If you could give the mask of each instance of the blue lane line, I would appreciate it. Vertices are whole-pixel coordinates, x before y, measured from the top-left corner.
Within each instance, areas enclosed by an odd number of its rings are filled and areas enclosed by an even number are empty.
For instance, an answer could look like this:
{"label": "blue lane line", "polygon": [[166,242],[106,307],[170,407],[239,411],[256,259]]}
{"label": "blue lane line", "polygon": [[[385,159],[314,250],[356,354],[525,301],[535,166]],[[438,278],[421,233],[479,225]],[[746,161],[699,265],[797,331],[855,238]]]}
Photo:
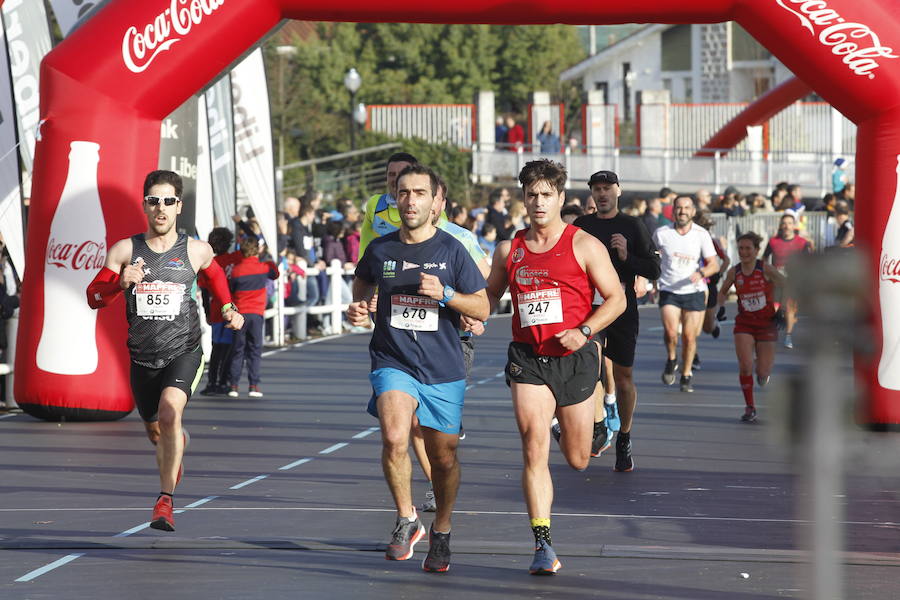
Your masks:
{"label": "blue lane line", "polygon": [[30,572],[15,580],[15,582],[28,582],[48,572],[64,565],[85,555],[82,553],[74,553],[66,556],[44,566]]}
{"label": "blue lane line", "polygon": [[278,468],[281,470],[289,470],[295,467],[309,462],[313,460],[312,458],[303,458]]}
{"label": "blue lane line", "polygon": [[126,537],[138,532],[149,527],[150,523],[146,522],[140,525],[139,525],[127,530],[114,535],[113,537],[119,538],[120,537]]}
{"label": "blue lane line", "polygon": [[334,445],[319,452],[319,454],[326,455],[324,454],[329,454],[338,450],[348,445],[349,444],[345,442],[334,444]]}
{"label": "blue lane line", "polygon": [[234,490],[240,489],[244,487],[268,477],[268,475],[260,475],[230,487],[229,489]]}

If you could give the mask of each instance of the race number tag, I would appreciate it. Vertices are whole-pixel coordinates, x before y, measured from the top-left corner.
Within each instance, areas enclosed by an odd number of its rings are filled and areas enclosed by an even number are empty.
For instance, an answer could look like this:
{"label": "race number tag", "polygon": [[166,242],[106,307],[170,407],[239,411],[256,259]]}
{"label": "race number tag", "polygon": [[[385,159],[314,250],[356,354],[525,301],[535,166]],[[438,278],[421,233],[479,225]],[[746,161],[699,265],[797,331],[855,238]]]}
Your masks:
{"label": "race number tag", "polygon": [[137,315],[142,317],[163,316],[171,316],[178,315],[185,287],[183,284],[158,282],[140,282],[135,285],[135,291]]}
{"label": "race number tag", "polygon": [[516,295],[521,327],[528,327],[536,325],[555,323],[561,323],[563,319],[561,293],[559,287],[520,293]]}
{"label": "race number tag", "polygon": [[744,310],[748,312],[753,312],[758,311],[764,308],[766,304],[766,298],[765,293],[761,292],[752,294],[741,296],[741,304]]}
{"label": "race number tag", "polygon": [[391,300],[391,313],[390,324],[393,328],[416,331],[438,331],[439,301],[426,297],[411,295],[392,295]]}

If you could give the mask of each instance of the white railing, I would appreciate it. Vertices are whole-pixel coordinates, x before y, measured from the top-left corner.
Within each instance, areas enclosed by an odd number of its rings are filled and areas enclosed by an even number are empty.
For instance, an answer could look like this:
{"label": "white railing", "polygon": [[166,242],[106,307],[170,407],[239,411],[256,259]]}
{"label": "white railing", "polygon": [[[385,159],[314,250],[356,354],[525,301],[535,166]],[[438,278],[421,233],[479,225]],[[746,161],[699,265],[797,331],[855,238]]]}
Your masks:
{"label": "white railing", "polygon": [[[590,147],[581,152],[565,148],[563,153],[545,156],[528,148],[520,148],[516,151],[482,150],[478,143],[472,146],[472,176],[474,181],[504,179],[515,179],[526,162],[544,157],[563,162],[568,172],[568,186],[582,186],[593,172],[606,169],[616,171],[625,190],[658,189],[662,186],[669,186],[681,192],[692,192],[706,187],[714,193],[720,193],[729,185],[737,186],[742,192],[758,192],[768,195],[776,183],[784,181],[801,185],[809,195],[823,195],[831,190],[832,155],[828,153],[805,153],[800,156],[784,152],[769,152],[764,158],[762,153],[736,152],[715,152],[713,156],[693,157],[694,150],[641,148],[642,154],[624,152],[616,147]],[[850,180],[854,179],[853,162],[846,169]]]}
{"label": "white railing", "polygon": [[[288,307],[284,305],[284,271],[275,282],[275,305],[264,313],[265,321],[271,321],[271,336],[267,336],[265,342],[272,345],[281,346],[285,344],[286,337],[285,326],[285,317],[291,317],[293,335],[302,340],[307,339],[307,315],[325,315],[327,324],[323,325],[323,333],[334,335],[342,333],[342,315],[349,305],[342,302],[341,293],[344,275],[352,275],[352,271],[345,271],[340,260],[334,259],[325,270],[330,279],[326,302],[319,305],[309,306],[305,304],[300,306]],[[312,267],[304,267],[305,276],[296,278],[297,285],[306,285],[307,278],[317,276],[321,271]],[[267,322],[266,332],[270,329]]]}
{"label": "white railing", "polygon": [[435,104],[433,105],[369,105],[367,128],[393,136],[421,138],[433,143],[451,144],[465,149],[474,141],[476,120],[474,104]]}

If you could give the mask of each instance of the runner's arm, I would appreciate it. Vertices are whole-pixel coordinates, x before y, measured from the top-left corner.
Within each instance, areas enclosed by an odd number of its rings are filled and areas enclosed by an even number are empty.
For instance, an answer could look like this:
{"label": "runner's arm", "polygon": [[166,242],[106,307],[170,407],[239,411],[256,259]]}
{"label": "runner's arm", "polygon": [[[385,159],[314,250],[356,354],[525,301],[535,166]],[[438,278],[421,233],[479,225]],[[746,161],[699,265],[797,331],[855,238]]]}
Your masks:
{"label": "runner's arm", "polygon": [[780,271],[770,264],[763,262],[764,274],[766,278],[774,283],[777,288],[783,288],[786,284],[786,278]]}
{"label": "runner's arm", "polygon": [[738,267],[737,264],[734,268],[729,269],[723,282],[722,283],[717,296],[717,307],[723,305],[727,300],[727,295],[735,281],[735,272]]}
{"label": "runner's arm", "polygon": [[[580,232],[574,237],[573,242],[576,258],[584,265],[585,271],[592,285],[604,299],[603,304],[596,308],[581,325],[588,325],[594,334],[605,328],[619,317],[624,311],[626,307],[626,299],[624,290],[610,259],[607,249],[601,242],[586,232]],[[568,331],[583,335],[577,328]]]}
{"label": "runner's arm", "polygon": [[649,280],[655,280],[659,278],[661,271],[661,261],[660,254],[652,240],[646,226],[638,219],[635,228],[636,236],[633,246],[633,252],[629,252],[625,264],[638,276],[643,277]]}
{"label": "runner's arm", "polygon": [[358,255],[360,259],[364,256],[365,251],[372,240],[376,238],[373,225],[374,221],[375,203],[367,201],[363,222],[360,229],[360,241]]}
{"label": "runner's arm", "polygon": [[507,258],[509,254],[511,246],[511,242],[508,240],[501,242],[496,246],[490,268],[490,272],[487,278],[487,286],[486,290],[488,299],[490,304],[490,313],[495,312],[500,301],[507,289],[509,284],[507,276],[506,267]]}
{"label": "runner's arm", "polygon": [[123,272],[128,266],[128,262],[132,253],[132,243],[130,238],[121,240],[113,245],[107,254],[104,266],[97,274],[86,290],[88,305],[94,309],[102,308],[111,304],[125,288],[121,287],[124,280],[122,276]]}

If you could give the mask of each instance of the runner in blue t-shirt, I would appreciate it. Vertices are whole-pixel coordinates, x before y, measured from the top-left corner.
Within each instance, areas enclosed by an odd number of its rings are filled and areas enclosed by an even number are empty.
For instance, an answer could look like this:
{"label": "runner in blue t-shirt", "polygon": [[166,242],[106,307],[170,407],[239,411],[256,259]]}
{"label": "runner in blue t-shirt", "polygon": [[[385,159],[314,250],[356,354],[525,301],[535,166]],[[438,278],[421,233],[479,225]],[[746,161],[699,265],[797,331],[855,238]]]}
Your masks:
{"label": "runner in blue t-shirt", "polygon": [[376,326],[370,345],[372,368],[370,378],[374,393],[368,410],[380,419],[384,449],[382,456],[383,469],[399,514],[385,558],[404,561],[412,556],[414,546],[426,533],[417,515],[411,494],[411,463],[407,448],[414,414],[422,427],[432,471],[437,510],[431,531],[429,552],[422,565],[425,571],[445,571],[449,568],[451,515],[459,483],[459,467],[456,456],[465,385],[465,369],[459,338],[460,315],[479,320],[487,319],[489,306],[485,290],[485,280],[461,244],[450,235],[435,228],[431,220],[438,184],[436,175],[429,168],[418,164],[407,167],[399,176],[397,202],[402,223],[400,230],[373,240],[357,267],[348,317],[353,325],[367,325],[370,299],[377,289],[379,299],[375,315]]}

